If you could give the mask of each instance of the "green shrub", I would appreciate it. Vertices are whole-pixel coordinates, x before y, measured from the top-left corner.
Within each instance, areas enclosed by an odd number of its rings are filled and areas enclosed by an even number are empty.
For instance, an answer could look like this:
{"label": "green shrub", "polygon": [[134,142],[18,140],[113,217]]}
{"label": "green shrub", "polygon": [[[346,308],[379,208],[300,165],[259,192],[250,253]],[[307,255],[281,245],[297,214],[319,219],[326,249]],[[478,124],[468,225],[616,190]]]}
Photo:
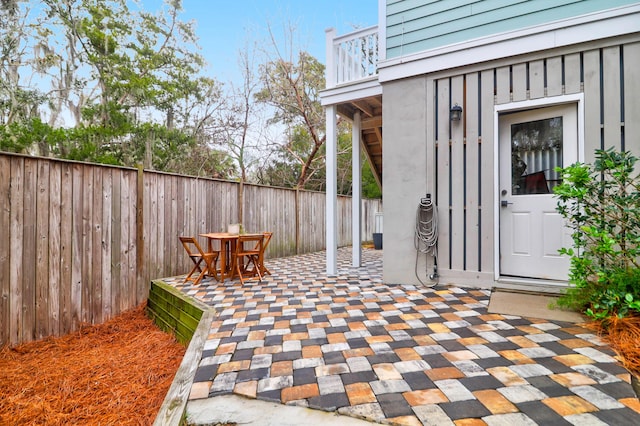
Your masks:
{"label": "green shrub", "polygon": [[559,202],[557,208],[572,230],[573,247],[561,249],[561,253],[571,257],[569,280],[571,286],[557,304],[580,310],[594,319],[604,320],[613,315],[621,317],[640,312],[640,268],[638,262],[640,251],[640,180],[634,170],[634,166],[638,159],[628,152],[617,152],[612,149],[595,151],[596,160],[593,165],[576,163],[560,170],[563,182],[553,189]]}

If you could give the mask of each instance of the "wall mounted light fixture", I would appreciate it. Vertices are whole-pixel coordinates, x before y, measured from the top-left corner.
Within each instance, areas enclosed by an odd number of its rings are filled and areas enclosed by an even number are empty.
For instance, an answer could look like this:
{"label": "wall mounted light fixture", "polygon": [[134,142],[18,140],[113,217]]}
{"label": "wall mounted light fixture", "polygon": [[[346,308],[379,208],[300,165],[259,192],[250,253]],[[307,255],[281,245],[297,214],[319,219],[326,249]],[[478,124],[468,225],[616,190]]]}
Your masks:
{"label": "wall mounted light fixture", "polygon": [[456,103],[450,110],[450,121],[458,121],[461,119],[463,108]]}

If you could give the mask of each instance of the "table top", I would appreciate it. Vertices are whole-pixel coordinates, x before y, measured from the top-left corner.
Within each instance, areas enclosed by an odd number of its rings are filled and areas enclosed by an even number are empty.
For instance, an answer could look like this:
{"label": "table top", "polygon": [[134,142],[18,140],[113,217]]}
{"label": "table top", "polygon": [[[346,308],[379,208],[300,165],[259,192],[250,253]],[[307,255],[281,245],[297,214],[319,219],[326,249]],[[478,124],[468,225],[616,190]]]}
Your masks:
{"label": "table top", "polygon": [[264,235],[260,233],[233,234],[225,232],[214,232],[212,233],[205,233],[199,234],[200,236],[213,239],[230,239],[237,238],[241,235],[246,236],[254,236],[258,237]]}

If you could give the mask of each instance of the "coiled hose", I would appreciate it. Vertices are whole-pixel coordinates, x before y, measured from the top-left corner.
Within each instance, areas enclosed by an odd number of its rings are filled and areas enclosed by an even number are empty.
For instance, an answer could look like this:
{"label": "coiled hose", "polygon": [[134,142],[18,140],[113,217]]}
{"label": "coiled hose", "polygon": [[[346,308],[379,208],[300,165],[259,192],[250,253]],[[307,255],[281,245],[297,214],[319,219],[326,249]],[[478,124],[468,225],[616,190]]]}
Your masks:
{"label": "coiled hose", "polygon": [[[438,275],[437,272],[437,250],[438,228],[438,220],[436,207],[428,193],[426,197],[421,199],[417,209],[416,216],[415,233],[414,242],[416,250],[415,275],[419,282],[423,285],[433,286],[437,284]],[[430,284],[425,284],[420,278],[418,272],[418,258],[420,253],[433,256],[434,260],[434,269],[433,274],[427,276],[434,282]],[[425,271],[428,275],[428,270]]]}

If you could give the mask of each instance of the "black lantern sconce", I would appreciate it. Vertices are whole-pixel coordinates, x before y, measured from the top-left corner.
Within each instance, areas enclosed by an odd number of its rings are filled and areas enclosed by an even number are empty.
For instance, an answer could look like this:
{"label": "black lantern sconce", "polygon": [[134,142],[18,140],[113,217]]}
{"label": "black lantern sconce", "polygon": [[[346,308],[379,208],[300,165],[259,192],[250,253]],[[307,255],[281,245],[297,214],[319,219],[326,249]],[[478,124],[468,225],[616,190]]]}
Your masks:
{"label": "black lantern sconce", "polygon": [[462,114],[463,108],[456,103],[450,110],[450,121],[460,121]]}

